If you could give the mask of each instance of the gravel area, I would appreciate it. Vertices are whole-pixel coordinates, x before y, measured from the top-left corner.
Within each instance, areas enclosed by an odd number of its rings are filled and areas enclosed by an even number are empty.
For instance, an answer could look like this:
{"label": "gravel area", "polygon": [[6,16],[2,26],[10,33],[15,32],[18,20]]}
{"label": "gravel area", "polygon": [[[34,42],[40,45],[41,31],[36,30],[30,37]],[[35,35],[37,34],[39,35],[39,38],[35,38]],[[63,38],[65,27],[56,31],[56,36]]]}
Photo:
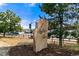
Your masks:
{"label": "gravel area", "polygon": [[10,49],[10,47],[0,47],[0,56],[9,56],[8,52]]}

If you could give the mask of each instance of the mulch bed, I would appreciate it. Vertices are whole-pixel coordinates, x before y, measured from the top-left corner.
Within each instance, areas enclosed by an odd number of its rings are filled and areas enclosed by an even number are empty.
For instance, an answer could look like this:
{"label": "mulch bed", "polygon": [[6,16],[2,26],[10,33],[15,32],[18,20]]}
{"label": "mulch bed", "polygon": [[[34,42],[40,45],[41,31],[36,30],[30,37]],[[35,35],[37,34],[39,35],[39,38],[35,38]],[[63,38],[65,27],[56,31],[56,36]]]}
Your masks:
{"label": "mulch bed", "polygon": [[20,46],[12,47],[9,51],[9,55],[12,56],[66,56],[79,55],[79,51],[73,51],[62,48],[57,47],[59,46],[48,45],[48,47],[44,49],[39,52],[35,53],[33,50],[33,46],[31,45],[22,45],[24,46]]}

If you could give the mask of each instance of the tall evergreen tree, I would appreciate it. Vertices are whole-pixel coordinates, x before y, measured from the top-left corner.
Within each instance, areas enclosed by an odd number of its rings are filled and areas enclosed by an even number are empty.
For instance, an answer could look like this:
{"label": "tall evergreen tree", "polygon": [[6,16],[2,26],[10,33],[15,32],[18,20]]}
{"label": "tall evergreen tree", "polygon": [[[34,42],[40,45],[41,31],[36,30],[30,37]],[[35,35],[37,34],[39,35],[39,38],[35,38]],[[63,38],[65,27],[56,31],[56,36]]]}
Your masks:
{"label": "tall evergreen tree", "polygon": [[49,15],[50,16],[52,17],[50,18],[55,17],[53,18],[58,18],[59,26],[59,46],[62,47],[62,43],[63,33],[63,27],[64,17],[67,13],[68,9],[69,11],[69,5],[71,4],[61,3],[54,3],[50,4],[46,3],[44,5],[43,3],[41,7],[40,5],[41,12],[42,11]]}

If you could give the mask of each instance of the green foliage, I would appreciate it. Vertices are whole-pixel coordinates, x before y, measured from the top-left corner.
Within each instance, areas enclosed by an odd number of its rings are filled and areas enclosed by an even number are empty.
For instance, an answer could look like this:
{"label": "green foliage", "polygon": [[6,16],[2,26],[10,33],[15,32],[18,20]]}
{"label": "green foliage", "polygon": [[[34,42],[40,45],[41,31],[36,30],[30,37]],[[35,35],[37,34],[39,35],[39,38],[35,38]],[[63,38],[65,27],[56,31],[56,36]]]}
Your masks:
{"label": "green foliage", "polygon": [[[54,17],[55,19],[58,18],[58,23],[59,21],[58,25],[59,24],[57,29],[58,29],[57,33],[59,36],[59,44],[61,48],[62,46],[62,42],[63,30],[63,20],[64,22],[63,17],[64,14],[68,9],[69,4],[65,4],[64,2],[63,4],[57,3],[48,4],[50,3],[44,3],[46,4],[42,4],[41,8],[40,6],[41,11],[42,11],[49,15],[50,16],[52,17],[50,18]],[[56,23],[56,22],[55,21],[55,23]],[[49,25],[50,25],[50,24],[49,23]],[[56,24],[56,26],[57,26],[57,25]],[[52,27],[52,26],[51,25],[51,27]],[[55,26],[54,25],[54,27],[55,27]],[[59,32],[58,33],[58,31],[59,31]]]}
{"label": "green foliage", "polygon": [[74,30],[72,33],[71,31],[71,36],[76,37],[76,32]]}
{"label": "green foliage", "polygon": [[67,35],[68,37],[70,33],[67,31],[65,31],[64,34],[64,38],[67,38]]}
{"label": "green foliage", "polygon": [[48,28],[49,30],[56,29],[58,26],[59,25],[58,20],[49,20],[48,18]]}
{"label": "green foliage", "polygon": [[9,10],[4,11],[6,12],[0,12],[0,32],[4,33],[4,37],[5,35],[5,33],[8,32],[13,32],[22,30],[22,28],[19,23],[20,23],[21,19],[17,16],[16,15],[15,13]]}
{"label": "green foliage", "polygon": [[[47,14],[50,16],[51,21],[49,22],[49,30],[51,30],[51,29],[58,29],[58,31],[54,31],[56,35],[58,34],[59,35],[59,45],[62,46],[62,38],[64,34],[64,37],[67,37],[70,33],[72,36],[76,38],[79,38],[79,19],[78,18],[79,18],[79,3],[77,3],[75,4],[75,3],[51,3],[50,5],[49,3],[42,4],[42,6],[40,6],[41,11],[45,12]],[[75,32],[69,33],[68,32],[65,32],[66,30],[75,30]],[[75,24],[73,25],[72,21],[71,22],[69,20],[74,20],[75,19],[74,23],[75,22]],[[65,26],[64,24],[68,24],[68,23],[71,23],[68,26]],[[52,22],[52,20],[55,20],[55,22],[54,21]],[[68,22],[68,23],[65,22]],[[57,22],[57,21],[59,21]],[[57,20],[58,19],[58,20]],[[75,21],[76,21],[76,22]],[[56,24],[55,24],[56,23]],[[58,23],[58,24],[57,24]],[[63,25],[64,25],[64,26]],[[57,32],[57,33],[56,33]]]}
{"label": "green foliage", "polygon": [[48,38],[50,38],[50,36],[54,33],[52,32],[48,32]]}

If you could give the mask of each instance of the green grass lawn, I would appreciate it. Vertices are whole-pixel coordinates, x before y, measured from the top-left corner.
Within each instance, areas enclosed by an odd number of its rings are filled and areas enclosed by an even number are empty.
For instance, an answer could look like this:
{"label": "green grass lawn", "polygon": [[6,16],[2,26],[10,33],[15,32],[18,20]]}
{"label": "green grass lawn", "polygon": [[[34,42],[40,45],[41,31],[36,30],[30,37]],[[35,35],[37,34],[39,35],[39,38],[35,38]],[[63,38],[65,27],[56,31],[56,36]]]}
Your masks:
{"label": "green grass lawn", "polygon": [[77,45],[66,45],[63,47],[70,50],[79,51],[79,45],[75,44]]}

